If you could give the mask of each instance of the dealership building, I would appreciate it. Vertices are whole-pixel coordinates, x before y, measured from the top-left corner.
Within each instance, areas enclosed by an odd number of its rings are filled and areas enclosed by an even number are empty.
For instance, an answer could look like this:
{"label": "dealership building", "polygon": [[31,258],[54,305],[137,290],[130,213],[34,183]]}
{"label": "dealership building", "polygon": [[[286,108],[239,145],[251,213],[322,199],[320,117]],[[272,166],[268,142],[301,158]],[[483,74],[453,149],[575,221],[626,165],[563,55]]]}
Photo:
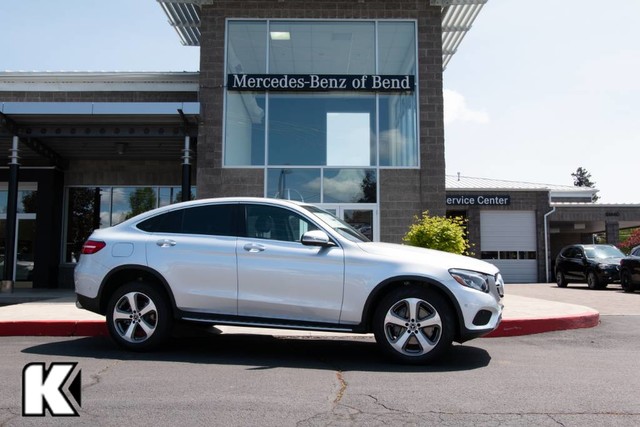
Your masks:
{"label": "dealership building", "polygon": [[0,152],[7,153],[6,164],[0,168],[0,227],[5,290],[17,287],[70,287],[81,245],[93,229],[111,226],[143,211],[187,199],[226,196],[265,196],[309,202],[330,210],[376,241],[400,242],[415,217],[428,210],[433,215],[464,215],[474,255],[498,264],[510,282],[546,281],[558,248],[568,242],[589,241],[596,232],[606,233],[608,242],[616,243],[619,229],[640,225],[640,206],[590,204],[594,189],[509,182],[445,175],[443,105],[443,72],[486,0],[354,1],[307,2],[298,0],[192,1],[158,0],[183,44],[200,47],[200,72],[80,73],[0,72]]}

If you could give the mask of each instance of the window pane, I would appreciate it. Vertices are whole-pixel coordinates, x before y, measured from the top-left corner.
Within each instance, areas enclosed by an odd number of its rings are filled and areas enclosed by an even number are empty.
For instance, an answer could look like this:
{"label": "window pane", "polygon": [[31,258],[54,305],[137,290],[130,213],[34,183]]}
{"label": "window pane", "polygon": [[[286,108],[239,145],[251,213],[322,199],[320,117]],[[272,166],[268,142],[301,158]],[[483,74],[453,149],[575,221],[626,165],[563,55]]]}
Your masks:
{"label": "window pane", "polygon": [[269,73],[276,74],[290,73],[305,74],[375,74],[375,55],[374,51],[375,35],[375,27],[373,22],[272,22],[269,29],[270,33],[269,42],[270,49],[269,58]]}
{"label": "window pane", "polygon": [[320,169],[298,169],[285,168],[281,169],[269,169],[267,173],[267,197],[285,199],[313,203],[320,203],[320,190],[321,184],[320,173]]}
{"label": "window pane", "polygon": [[[327,141],[329,137],[336,134],[337,128],[335,122],[330,135],[327,130],[329,114],[357,113],[364,117],[368,116],[370,135],[375,135],[375,97],[371,95],[308,95],[294,95],[272,94],[269,99],[269,129],[268,140],[270,165],[326,165],[329,147],[332,147],[332,159],[336,158],[339,151],[337,144]],[[367,138],[369,158],[367,165],[376,165],[375,137]],[[363,160],[360,154],[356,159],[343,153],[341,166],[362,166]],[[344,147],[344,153],[354,150],[367,151],[367,147],[362,147],[364,141],[360,138],[349,147]],[[361,127],[358,134],[362,134]]]}
{"label": "window pane", "polygon": [[325,169],[324,173],[323,188],[323,203],[376,203],[377,185],[376,170],[368,169]]}
{"label": "window pane", "polygon": [[380,131],[379,141],[380,147],[380,166],[418,166],[418,155],[416,127],[417,110],[415,100],[415,94],[395,94],[391,95],[379,95],[379,109]]}
{"label": "window pane", "polygon": [[191,208],[184,210],[183,229],[183,233],[192,234],[199,234],[223,236],[235,236],[234,220],[236,211],[236,205],[210,205]]}
{"label": "window pane", "polygon": [[293,242],[299,241],[302,234],[307,231],[317,229],[317,227],[294,212],[286,209],[271,206],[253,205],[247,205],[247,221],[246,225],[247,237],[260,238]]}
{"label": "window pane", "polygon": [[344,221],[348,223],[358,231],[368,238],[369,240],[373,240],[373,212],[370,210],[344,210]]}
{"label": "window pane", "polygon": [[378,40],[379,74],[404,75],[415,75],[416,49],[415,24],[412,22],[380,22],[378,26]]}
{"label": "window pane", "polygon": [[141,213],[148,211],[157,207],[157,197],[155,188],[148,187],[132,188],[114,188],[113,193],[111,219],[111,225],[115,225],[120,223]]}
{"label": "window pane", "polygon": [[160,232],[165,233],[178,233],[182,232],[183,214],[184,210],[178,210],[170,212],[150,218],[136,225],[138,229],[149,232],[154,233]]}
{"label": "window pane", "polygon": [[75,262],[80,255],[82,246],[94,229],[101,228],[101,217],[100,213],[101,199],[101,193],[100,188],[70,188],[68,194],[67,232],[66,245],[65,262]]}
{"label": "window pane", "polygon": [[247,92],[234,93],[228,91],[226,101],[225,130],[225,165],[236,166],[264,165],[265,139],[265,95]]}
{"label": "window pane", "polygon": [[228,73],[262,74],[266,73],[266,56],[267,24],[263,21],[229,21],[228,26],[227,65]]}

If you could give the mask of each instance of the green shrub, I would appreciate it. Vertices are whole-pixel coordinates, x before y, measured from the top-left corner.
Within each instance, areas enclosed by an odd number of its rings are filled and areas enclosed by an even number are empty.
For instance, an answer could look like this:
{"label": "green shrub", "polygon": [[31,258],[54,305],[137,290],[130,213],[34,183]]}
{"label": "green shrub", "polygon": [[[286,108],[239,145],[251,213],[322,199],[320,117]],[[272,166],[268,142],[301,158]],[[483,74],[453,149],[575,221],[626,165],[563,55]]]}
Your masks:
{"label": "green shrub", "polygon": [[465,227],[466,220],[461,217],[451,217],[429,216],[428,211],[422,213],[422,218],[414,217],[414,222],[407,233],[403,238],[404,242],[412,246],[434,249],[459,254],[466,254],[470,247],[466,238]]}

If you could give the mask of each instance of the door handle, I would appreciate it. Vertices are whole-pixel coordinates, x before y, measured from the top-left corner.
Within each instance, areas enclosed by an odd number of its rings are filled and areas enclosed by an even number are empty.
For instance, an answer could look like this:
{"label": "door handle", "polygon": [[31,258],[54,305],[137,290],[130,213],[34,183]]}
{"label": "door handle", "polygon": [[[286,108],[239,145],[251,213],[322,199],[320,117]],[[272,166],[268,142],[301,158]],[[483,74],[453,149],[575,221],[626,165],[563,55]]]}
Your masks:
{"label": "door handle", "polygon": [[249,243],[245,245],[244,246],[244,250],[249,252],[252,253],[256,253],[261,252],[265,250],[265,246],[259,244]]}
{"label": "door handle", "polygon": [[171,247],[176,245],[176,241],[169,239],[161,239],[156,242],[156,244],[157,246],[162,247]]}

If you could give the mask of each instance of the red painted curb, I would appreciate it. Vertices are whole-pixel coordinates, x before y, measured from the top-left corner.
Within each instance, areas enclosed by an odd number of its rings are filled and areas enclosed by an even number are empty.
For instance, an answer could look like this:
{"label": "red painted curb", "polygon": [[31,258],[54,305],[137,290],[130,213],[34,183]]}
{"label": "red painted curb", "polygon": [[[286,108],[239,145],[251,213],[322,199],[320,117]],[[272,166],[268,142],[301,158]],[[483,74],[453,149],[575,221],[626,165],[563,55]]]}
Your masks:
{"label": "red painted curb", "polygon": [[497,329],[483,337],[491,338],[517,336],[535,334],[554,331],[596,327],[599,323],[599,313],[590,312],[585,314],[550,318],[528,319],[523,319],[503,320]]}
{"label": "red painted curb", "polygon": [[[0,321],[0,336],[108,336],[105,320],[62,321],[56,320],[49,321],[41,320],[39,321]],[[505,337],[527,335],[554,331],[596,327],[599,323],[599,313],[588,312],[582,315],[535,319],[506,319],[502,321],[497,329],[483,337],[490,338]]]}
{"label": "red painted curb", "polygon": [[0,336],[107,336],[108,334],[105,321],[101,320],[67,321],[53,320],[47,321],[41,320],[39,321],[6,321],[0,322]]}

